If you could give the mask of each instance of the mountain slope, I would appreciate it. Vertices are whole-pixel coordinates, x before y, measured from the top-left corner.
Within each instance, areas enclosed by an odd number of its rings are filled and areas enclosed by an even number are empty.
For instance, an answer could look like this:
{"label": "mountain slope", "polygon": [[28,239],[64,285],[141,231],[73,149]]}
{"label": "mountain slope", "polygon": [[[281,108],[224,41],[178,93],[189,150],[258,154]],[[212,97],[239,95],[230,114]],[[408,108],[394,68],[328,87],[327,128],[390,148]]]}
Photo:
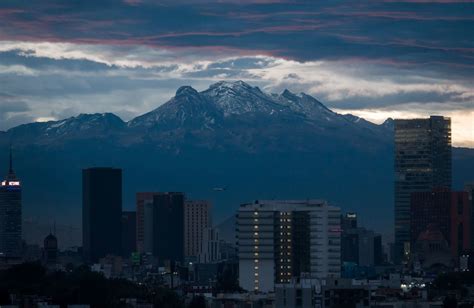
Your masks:
{"label": "mountain slope", "polygon": [[[255,199],[290,198],[324,198],[346,210],[357,211],[368,225],[389,233],[392,229],[393,209],[393,119],[378,126],[355,116],[337,114],[309,95],[292,93],[287,90],[280,94],[269,94],[240,81],[235,83],[219,82],[200,92],[188,86],[180,87],[173,98],[157,108],[126,123],[113,114],[82,115],[59,121],[21,125],[0,134],[0,172],[6,173],[9,141],[13,140],[16,172],[23,182],[25,217],[36,217],[49,223],[53,219],[80,226],[81,208],[81,169],[93,166],[115,166],[123,169],[124,193],[124,209],[134,209],[135,191],[185,191],[191,198],[208,199],[213,202],[216,222],[233,214],[240,203]],[[474,175],[474,149],[453,149],[453,169],[454,187],[459,188]],[[212,187],[228,187],[224,192],[215,192]]]}

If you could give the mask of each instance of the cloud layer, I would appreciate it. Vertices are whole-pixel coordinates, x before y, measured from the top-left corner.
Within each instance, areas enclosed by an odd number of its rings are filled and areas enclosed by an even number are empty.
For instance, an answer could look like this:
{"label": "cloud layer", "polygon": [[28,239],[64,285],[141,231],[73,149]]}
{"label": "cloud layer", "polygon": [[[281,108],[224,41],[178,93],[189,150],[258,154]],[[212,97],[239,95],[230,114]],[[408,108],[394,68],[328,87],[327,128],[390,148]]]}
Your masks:
{"label": "cloud layer", "polygon": [[202,90],[215,81],[242,79],[258,85],[270,92],[279,92],[286,88],[311,94],[341,113],[350,112],[378,122],[389,116],[410,117],[443,114],[453,117],[453,139],[455,144],[474,147],[474,13],[474,3],[467,1],[380,1],[363,3],[348,1],[321,2],[249,1],[207,1],[163,2],[131,0],[122,2],[112,1],[39,3],[23,5],[0,3],[0,130],[37,119],[61,118],[84,112],[115,112],[126,120],[157,107],[171,97],[179,86],[187,84]]}

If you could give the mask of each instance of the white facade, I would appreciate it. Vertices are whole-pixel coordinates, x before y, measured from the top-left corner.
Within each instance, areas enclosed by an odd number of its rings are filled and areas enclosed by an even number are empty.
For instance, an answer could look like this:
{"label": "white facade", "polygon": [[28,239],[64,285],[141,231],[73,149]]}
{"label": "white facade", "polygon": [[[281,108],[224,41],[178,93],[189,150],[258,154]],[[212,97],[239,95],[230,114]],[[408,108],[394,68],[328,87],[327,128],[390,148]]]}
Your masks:
{"label": "white facade", "polygon": [[326,205],[310,212],[311,221],[310,230],[311,237],[310,241],[311,245],[310,253],[311,257],[311,277],[316,278],[340,277],[341,265],[341,239],[340,216],[340,209],[335,207]]}
{"label": "white facade", "polygon": [[[257,291],[266,292],[273,291],[275,283],[290,281],[293,274],[292,265],[295,261],[293,256],[296,251],[296,241],[307,241],[309,246],[308,271],[312,278],[340,277],[340,208],[329,206],[325,201],[313,200],[266,200],[241,205],[237,217],[238,250],[239,262],[239,282],[241,287],[249,291]],[[309,218],[307,225],[308,230],[307,234],[308,238],[296,238],[293,232],[295,212],[306,212]]]}

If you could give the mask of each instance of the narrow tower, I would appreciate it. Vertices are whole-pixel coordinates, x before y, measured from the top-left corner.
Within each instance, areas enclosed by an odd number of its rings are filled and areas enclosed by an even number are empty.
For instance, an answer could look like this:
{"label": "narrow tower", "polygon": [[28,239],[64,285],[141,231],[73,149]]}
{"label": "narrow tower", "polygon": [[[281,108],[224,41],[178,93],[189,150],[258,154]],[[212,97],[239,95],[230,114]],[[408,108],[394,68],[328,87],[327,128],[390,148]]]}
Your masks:
{"label": "narrow tower", "polygon": [[12,148],[10,145],[9,162],[9,170],[5,179],[1,182],[0,189],[0,258],[17,258],[21,257],[22,237],[22,193],[21,184],[13,169],[13,159]]}

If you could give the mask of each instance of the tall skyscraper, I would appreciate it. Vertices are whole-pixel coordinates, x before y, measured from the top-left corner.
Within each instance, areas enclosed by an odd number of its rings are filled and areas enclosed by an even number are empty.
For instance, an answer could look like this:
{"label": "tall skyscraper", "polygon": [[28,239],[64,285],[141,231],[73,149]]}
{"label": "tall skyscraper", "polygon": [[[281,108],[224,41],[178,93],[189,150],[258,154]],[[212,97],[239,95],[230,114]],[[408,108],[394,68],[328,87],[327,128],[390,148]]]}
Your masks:
{"label": "tall skyscraper", "polygon": [[143,198],[143,221],[137,219],[137,223],[142,226],[136,228],[143,230],[143,251],[153,254],[158,260],[162,264],[169,262],[182,262],[184,259],[184,206],[185,198],[184,193],[178,192],[164,192],[160,193],[149,193],[154,198]]}
{"label": "tall skyscraper", "polygon": [[100,259],[108,255],[121,255],[121,229],[122,207],[122,170],[114,168],[91,168],[82,170],[83,206],[83,251],[86,262],[96,262]]}
{"label": "tall skyscraper", "polygon": [[12,150],[10,149],[9,171],[5,179],[1,182],[0,191],[0,257],[15,258],[21,257],[22,239],[22,195],[21,184],[13,169],[13,163]]}
{"label": "tall skyscraper", "polygon": [[399,263],[407,259],[410,254],[410,197],[413,192],[430,191],[435,188],[451,188],[451,123],[450,118],[438,116],[432,116],[427,119],[395,120],[395,203],[395,262]]}
{"label": "tall skyscraper", "polygon": [[136,217],[137,221],[136,228],[137,228],[136,235],[137,252],[142,253],[146,252],[145,245],[145,203],[153,203],[153,196],[160,193],[148,192],[137,192],[136,195]]}
{"label": "tall skyscraper", "polygon": [[211,227],[211,205],[208,201],[202,200],[186,200],[184,208],[184,242],[185,246],[184,249],[185,257],[190,258],[196,258],[199,254],[202,243],[203,242],[204,230]]}
{"label": "tall skyscraper", "polygon": [[300,277],[302,273],[307,273],[316,278],[339,277],[341,268],[340,253],[341,222],[340,209],[329,205],[324,201],[310,200],[270,200],[240,205],[237,217],[237,224],[239,264],[239,282],[241,287],[250,291],[273,291],[275,283],[287,283],[294,277]]}

